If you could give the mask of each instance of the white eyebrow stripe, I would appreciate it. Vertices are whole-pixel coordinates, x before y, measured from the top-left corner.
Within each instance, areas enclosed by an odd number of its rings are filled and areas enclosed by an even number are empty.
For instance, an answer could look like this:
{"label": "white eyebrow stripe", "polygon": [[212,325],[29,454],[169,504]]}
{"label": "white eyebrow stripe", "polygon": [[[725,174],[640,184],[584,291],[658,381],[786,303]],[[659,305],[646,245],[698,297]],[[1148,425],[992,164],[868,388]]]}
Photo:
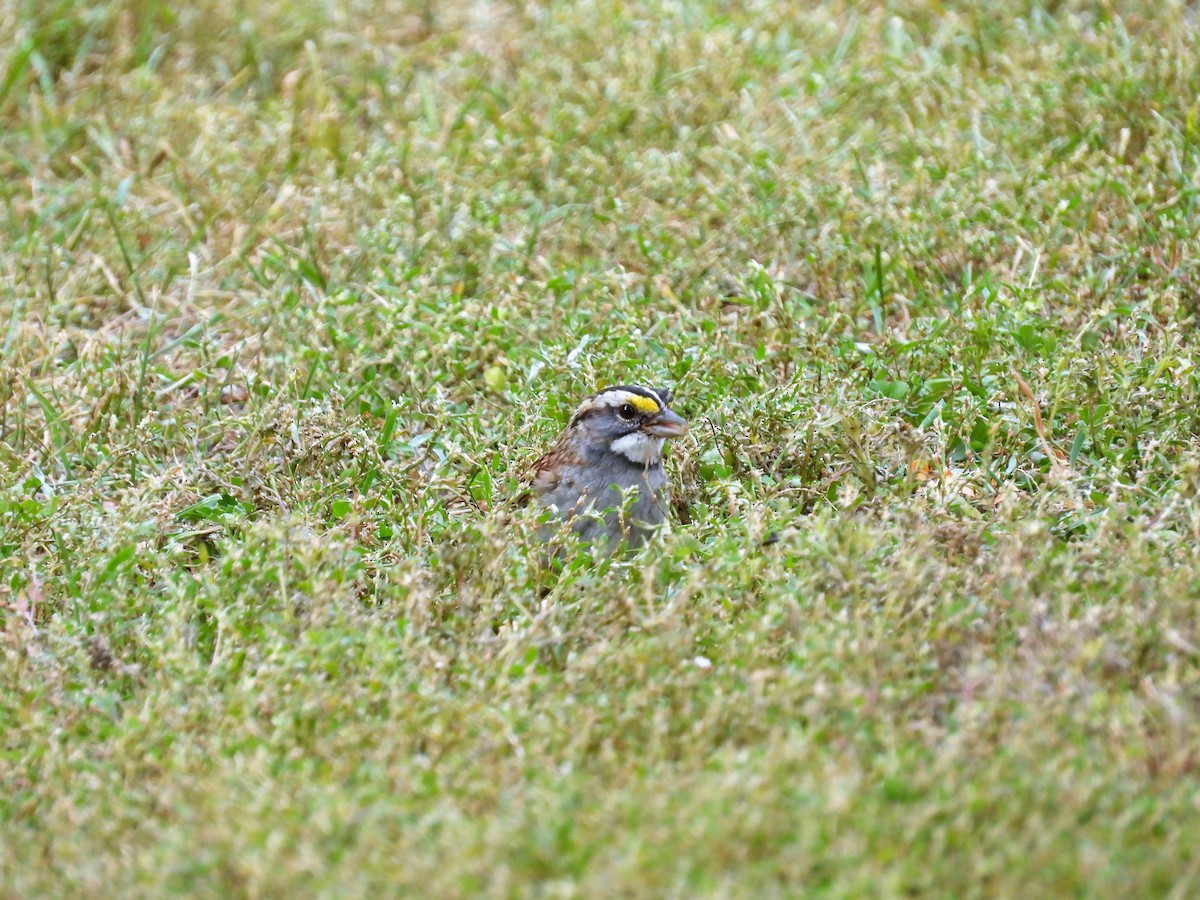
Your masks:
{"label": "white eyebrow stripe", "polygon": [[652,413],[659,412],[665,406],[656,392],[649,390],[655,399],[634,392],[619,390],[610,390],[604,392],[592,399],[591,406],[603,406],[614,408],[629,404],[645,413]]}

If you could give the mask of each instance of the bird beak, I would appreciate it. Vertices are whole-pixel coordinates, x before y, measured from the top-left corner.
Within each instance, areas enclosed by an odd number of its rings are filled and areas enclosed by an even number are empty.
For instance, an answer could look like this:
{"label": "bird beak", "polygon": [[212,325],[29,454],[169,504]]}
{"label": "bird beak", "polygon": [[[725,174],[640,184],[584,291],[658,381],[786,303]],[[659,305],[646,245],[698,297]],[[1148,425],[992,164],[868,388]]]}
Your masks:
{"label": "bird beak", "polygon": [[670,438],[680,437],[687,434],[689,430],[686,421],[669,409],[664,408],[653,418],[647,421],[642,427],[643,432],[655,437]]}

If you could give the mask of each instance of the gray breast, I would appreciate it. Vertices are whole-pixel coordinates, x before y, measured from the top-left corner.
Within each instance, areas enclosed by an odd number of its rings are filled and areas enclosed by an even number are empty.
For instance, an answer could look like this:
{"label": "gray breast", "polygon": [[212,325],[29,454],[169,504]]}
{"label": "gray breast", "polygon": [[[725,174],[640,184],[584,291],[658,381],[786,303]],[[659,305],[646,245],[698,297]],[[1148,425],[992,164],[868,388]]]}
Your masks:
{"label": "gray breast", "polygon": [[[567,477],[542,497],[542,502],[557,508],[559,516],[571,520],[573,529],[582,539],[593,542],[619,542],[623,537],[631,548],[640,546],[654,527],[665,521],[668,500],[667,479],[661,464],[646,468],[619,463],[589,473],[587,477]],[[622,511],[628,501],[628,512]]]}

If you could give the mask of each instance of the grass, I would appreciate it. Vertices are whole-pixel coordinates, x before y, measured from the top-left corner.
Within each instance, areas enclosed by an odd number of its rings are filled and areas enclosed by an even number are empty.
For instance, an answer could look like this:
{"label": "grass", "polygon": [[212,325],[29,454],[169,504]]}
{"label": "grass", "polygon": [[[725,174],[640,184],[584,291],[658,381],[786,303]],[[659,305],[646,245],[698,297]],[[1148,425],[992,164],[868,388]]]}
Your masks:
{"label": "grass", "polygon": [[[1200,238],[1200,25],[1188,4],[487,3],[0,0],[0,517],[0,892],[8,896],[545,895],[1191,896],[1200,888],[1200,606]],[[580,397],[604,383],[671,384],[694,432],[671,450],[677,523],[635,558],[576,562],[547,586],[533,516],[510,505],[523,467],[549,445]]]}

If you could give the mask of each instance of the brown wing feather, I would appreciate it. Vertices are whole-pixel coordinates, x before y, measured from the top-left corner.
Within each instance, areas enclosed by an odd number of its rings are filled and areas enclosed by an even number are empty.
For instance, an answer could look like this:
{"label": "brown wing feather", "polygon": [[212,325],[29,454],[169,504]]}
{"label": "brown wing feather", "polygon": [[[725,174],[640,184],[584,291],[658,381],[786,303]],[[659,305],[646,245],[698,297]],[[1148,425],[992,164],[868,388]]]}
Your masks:
{"label": "brown wing feather", "polygon": [[578,455],[567,443],[564,435],[549,451],[537,459],[530,467],[522,481],[526,487],[515,501],[518,506],[526,506],[533,497],[543,495],[555,489],[561,482],[564,469],[578,468],[582,462]]}

